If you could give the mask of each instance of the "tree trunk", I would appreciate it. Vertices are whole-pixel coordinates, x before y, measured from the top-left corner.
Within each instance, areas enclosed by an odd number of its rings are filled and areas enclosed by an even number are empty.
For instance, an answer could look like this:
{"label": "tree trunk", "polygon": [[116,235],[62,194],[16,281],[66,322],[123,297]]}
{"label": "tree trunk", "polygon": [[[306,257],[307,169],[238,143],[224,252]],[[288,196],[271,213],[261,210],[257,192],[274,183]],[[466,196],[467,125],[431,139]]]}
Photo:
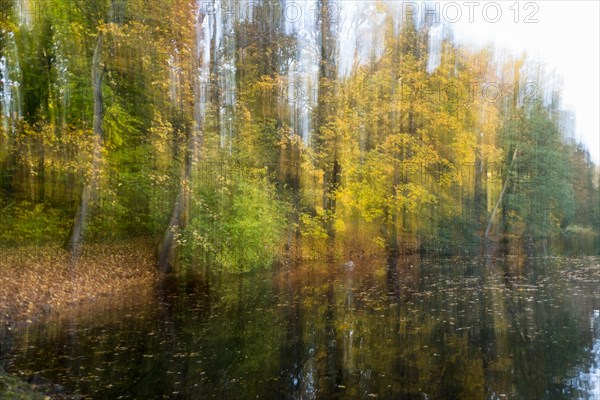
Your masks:
{"label": "tree trunk", "polygon": [[[332,34],[333,28],[333,17],[330,12],[330,0],[319,0],[320,46],[319,85],[317,104],[317,128],[319,132],[316,139],[317,148],[323,141],[321,135],[320,128],[326,126],[330,117],[334,114],[334,109],[333,100],[334,96],[332,84],[336,78],[335,47],[334,39]],[[333,152],[333,159],[330,165],[327,160],[323,166],[324,170],[323,193],[323,207],[329,214],[329,219],[326,225],[326,229],[331,239],[335,236],[333,223],[336,205],[335,198],[335,194],[339,186],[341,178],[341,165],[338,159],[338,141],[336,137]]]}
{"label": "tree trunk", "polygon": [[[202,158],[202,152],[204,144],[203,129],[204,117],[202,113],[196,111],[194,124],[187,126],[187,147],[184,158],[184,164],[179,186],[179,191],[174,203],[169,221],[164,233],[158,252],[158,270],[166,274],[172,270],[174,262],[175,233],[188,224],[190,216],[191,189],[194,165]],[[217,59],[213,59],[219,52],[214,38],[202,37],[203,40],[210,40],[213,54],[209,68],[211,72],[210,88],[206,88],[198,81],[199,77],[195,74],[193,80],[194,99],[193,110],[199,110],[199,101],[205,101],[220,104],[222,100],[220,96],[218,76],[219,71]],[[196,57],[191,61],[192,71],[196,71],[200,68],[204,68]],[[210,99],[202,100],[199,91],[205,91],[210,94]],[[204,15],[204,18],[215,18],[210,15]],[[216,128],[220,132],[221,126]],[[195,47],[201,44],[196,42]],[[178,151],[177,146],[174,151]]]}
{"label": "tree trunk", "polygon": [[45,179],[45,145],[44,140],[45,139],[41,138],[39,144],[39,151],[37,175],[37,187],[38,185],[37,199],[36,199],[38,203],[43,203],[46,197],[45,184],[46,184]]}
{"label": "tree trunk", "polygon": [[69,248],[71,253],[70,262],[70,267],[72,271],[78,262],[81,252],[81,242],[84,230],[90,203],[97,186],[103,134],[102,130],[103,108],[103,102],[101,86],[104,74],[104,70],[101,65],[100,60],[103,43],[103,34],[99,31],[92,60],[91,73],[94,103],[93,108],[93,145],[90,180],[84,183],[81,200],[76,212],[69,243]]}
{"label": "tree trunk", "polygon": [[172,269],[173,261],[173,253],[175,234],[176,231],[187,224],[189,217],[189,212],[191,188],[192,172],[194,163],[199,157],[199,152],[202,145],[202,137],[200,133],[200,129],[195,128],[188,136],[188,147],[186,155],[184,168],[178,195],[174,203],[169,223],[163,237],[159,252],[159,256],[158,267],[161,272],[168,273]]}
{"label": "tree trunk", "polygon": [[171,270],[173,262],[172,259],[172,252],[174,245],[174,238],[175,232],[181,224],[181,218],[183,207],[183,200],[184,196],[183,189],[183,183],[180,188],[180,191],[175,201],[169,222],[167,229],[165,230],[159,252],[158,268],[162,272],[167,273]]}
{"label": "tree trunk", "polygon": [[497,212],[502,201],[508,185],[510,178],[510,174],[512,170],[513,165],[517,155],[518,148],[516,148],[513,155],[509,168],[508,173],[506,178],[501,192],[496,204],[494,208],[486,229],[485,234],[485,238],[488,238],[494,220]]}
{"label": "tree trunk", "polygon": [[479,234],[484,222],[484,211],[486,208],[484,198],[484,188],[483,184],[484,176],[484,161],[481,155],[480,149],[481,143],[481,135],[478,134],[476,156],[473,174],[474,178],[474,194],[471,211],[468,216],[477,223],[477,230]]}

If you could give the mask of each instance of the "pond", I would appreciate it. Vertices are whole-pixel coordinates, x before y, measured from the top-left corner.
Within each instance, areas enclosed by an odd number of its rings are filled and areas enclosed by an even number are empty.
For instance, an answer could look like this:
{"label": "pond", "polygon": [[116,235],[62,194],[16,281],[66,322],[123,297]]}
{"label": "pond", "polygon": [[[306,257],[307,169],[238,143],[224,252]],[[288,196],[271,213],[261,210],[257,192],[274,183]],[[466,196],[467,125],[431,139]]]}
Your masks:
{"label": "pond", "polygon": [[3,334],[12,349],[3,361],[6,370],[24,376],[38,375],[93,399],[215,398],[220,399],[438,399],[442,398],[485,399],[521,398],[526,399],[600,399],[600,257],[584,256],[575,258],[557,257],[531,258],[402,258],[390,266],[384,261],[358,261],[351,272],[337,264],[313,263],[242,275],[189,274],[168,280],[153,290],[132,292],[118,298],[90,306]]}

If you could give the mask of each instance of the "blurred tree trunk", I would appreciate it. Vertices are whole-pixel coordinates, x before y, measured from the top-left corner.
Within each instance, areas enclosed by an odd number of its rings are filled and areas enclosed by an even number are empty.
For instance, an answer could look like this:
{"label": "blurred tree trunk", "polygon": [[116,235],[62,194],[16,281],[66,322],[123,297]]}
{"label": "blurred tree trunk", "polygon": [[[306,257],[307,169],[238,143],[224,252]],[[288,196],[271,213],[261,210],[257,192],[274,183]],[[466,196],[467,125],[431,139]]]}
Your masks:
{"label": "blurred tree trunk", "polygon": [[80,204],[78,205],[72,229],[69,247],[71,253],[70,262],[70,268],[74,269],[78,261],[81,254],[81,242],[90,204],[97,188],[103,136],[102,126],[103,114],[102,82],[105,71],[100,62],[101,55],[103,44],[103,33],[99,32],[97,38],[92,61],[91,72],[94,105],[93,106],[93,146],[91,166],[91,176],[89,180],[84,183]]}

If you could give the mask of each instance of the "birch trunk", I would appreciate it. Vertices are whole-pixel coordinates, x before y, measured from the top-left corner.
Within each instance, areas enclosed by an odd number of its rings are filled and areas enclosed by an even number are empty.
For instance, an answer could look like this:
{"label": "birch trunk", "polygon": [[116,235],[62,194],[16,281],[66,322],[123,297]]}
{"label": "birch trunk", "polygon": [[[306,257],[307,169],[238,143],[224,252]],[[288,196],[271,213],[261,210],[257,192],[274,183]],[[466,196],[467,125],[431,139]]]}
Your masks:
{"label": "birch trunk", "polygon": [[89,209],[90,203],[97,187],[101,155],[101,149],[103,137],[102,125],[103,113],[103,102],[101,86],[104,74],[104,69],[101,65],[100,61],[103,44],[103,35],[101,31],[98,35],[92,61],[91,74],[93,93],[93,146],[91,166],[91,176],[89,180],[84,183],[80,204],[78,205],[71,233],[71,237],[69,243],[69,248],[71,253],[70,260],[70,269],[73,270],[79,260],[81,253],[82,238]]}

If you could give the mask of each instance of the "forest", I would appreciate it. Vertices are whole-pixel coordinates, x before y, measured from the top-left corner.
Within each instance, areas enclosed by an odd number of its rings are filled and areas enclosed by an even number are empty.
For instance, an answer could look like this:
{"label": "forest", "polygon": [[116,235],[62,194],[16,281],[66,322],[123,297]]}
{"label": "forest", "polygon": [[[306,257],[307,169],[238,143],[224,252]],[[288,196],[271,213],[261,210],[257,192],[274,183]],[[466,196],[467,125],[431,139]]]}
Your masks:
{"label": "forest", "polygon": [[576,111],[563,104],[563,77],[542,59],[491,46],[475,47],[459,43],[451,24],[426,7],[403,1],[276,0],[0,0],[0,398],[22,399],[207,398],[351,399],[380,398],[594,398],[600,388],[600,315],[597,289],[600,282],[600,169],[576,131]]}
{"label": "forest", "polygon": [[509,239],[530,243],[578,231],[600,229],[598,171],[585,147],[573,138],[570,112],[562,110],[560,78],[525,56],[499,56],[493,47],[475,51],[454,44],[451,30],[422,15],[405,13],[398,17],[399,3],[369,3],[356,8],[324,0],[315,3],[223,1],[219,2],[117,0],[4,2],[0,29],[1,120],[0,140],[2,247],[53,242],[69,248],[76,258],[82,244],[149,237],[160,247],[156,258],[164,270],[184,258],[234,272],[267,266],[301,243],[321,254],[320,248],[454,253],[474,248],[489,240]]}

